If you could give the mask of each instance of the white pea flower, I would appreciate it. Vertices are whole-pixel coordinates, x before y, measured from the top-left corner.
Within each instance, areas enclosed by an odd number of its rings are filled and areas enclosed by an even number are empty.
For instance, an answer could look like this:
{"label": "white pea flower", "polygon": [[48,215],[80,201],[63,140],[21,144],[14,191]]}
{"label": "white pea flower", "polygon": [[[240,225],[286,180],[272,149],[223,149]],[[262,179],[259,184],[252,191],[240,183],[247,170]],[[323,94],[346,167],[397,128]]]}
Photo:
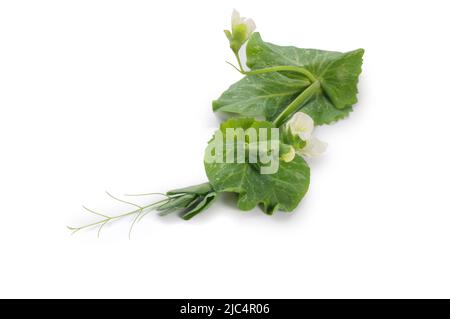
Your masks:
{"label": "white pea flower", "polygon": [[298,112],[287,122],[286,126],[291,134],[298,137],[306,143],[301,149],[300,146],[296,146],[297,150],[299,154],[305,157],[316,157],[320,155],[326,151],[327,144],[321,141],[312,135],[314,128],[314,120],[307,114],[302,112]]}
{"label": "white pea flower", "polygon": [[249,38],[256,28],[256,26],[253,20],[240,16],[239,11],[233,10],[231,21],[231,31],[225,29],[225,33],[230,42],[230,46],[236,54],[242,46]]}
{"label": "white pea flower", "polygon": [[252,19],[244,18],[246,17],[241,17],[239,12],[238,11],[234,9],[232,13],[231,23],[232,29],[232,33],[235,34],[236,32],[240,32],[239,28],[241,28],[245,29],[245,40],[247,40],[254,31],[256,29],[256,25],[255,23]]}
{"label": "white pea flower", "polygon": [[317,157],[319,156],[326,151],[327,147],[327,143],[321,141],[315,137],[312,137],[306,141],[306,145],[301,149],[299,151],[300,154],[306,157]]}
{"label": "white pea flower", "polygon": [[314,129],[314,122],[312,118],[308,115],[306,113],[300,112],[296,112],[293,117],[288,121],[287,126],[290,130],[292,134],[297,135],[304,141],[306,141],[310,139],[312,135],[312,133]]}

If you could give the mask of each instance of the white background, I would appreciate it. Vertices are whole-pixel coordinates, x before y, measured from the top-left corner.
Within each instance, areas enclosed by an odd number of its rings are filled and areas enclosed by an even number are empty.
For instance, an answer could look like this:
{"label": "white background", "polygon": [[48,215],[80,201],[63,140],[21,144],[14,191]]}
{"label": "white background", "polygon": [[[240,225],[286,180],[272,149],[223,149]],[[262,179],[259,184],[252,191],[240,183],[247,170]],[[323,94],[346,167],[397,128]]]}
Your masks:
{"label": "white background", "polygon": [[[1,1],[0,10],[0,297],[122,297],[126,298],[265,297],[273,298],[356,297],[450,297],[450,256],[449,151],[447,146],[450,132],[449,78],[450,56],[448,5],[447,1],[199,1]],[[222,199],[206,213],[186,222],[173,215],[163,219],[151,214],[135,227],[131,241],[127,236],[130,219],[106,226],[99,240],[94,229],[71,236],[65,226],[83,224],[96,218],[82,211],[81,204],[112,214],[129,208],[106,197],[105,189],[115,194],[161,191],[207,181],[202,164],[203,151],[211,133],[221,120],[211,111],[211,101],[241,76],[224,62],[234,61],[222,29],[228,28],[232,8],[254,19],[264,40],[279,44],[343,51],[364,47],[366,51],[360,85],[359,103],[351,117],[332,126],[320,127],[316,134],[330,145],[325,156],[310,162],[312,177],[310,191],[294,214],[279,213],[271,217],[256,210],[244,213],[236,209],[231,199]]]}

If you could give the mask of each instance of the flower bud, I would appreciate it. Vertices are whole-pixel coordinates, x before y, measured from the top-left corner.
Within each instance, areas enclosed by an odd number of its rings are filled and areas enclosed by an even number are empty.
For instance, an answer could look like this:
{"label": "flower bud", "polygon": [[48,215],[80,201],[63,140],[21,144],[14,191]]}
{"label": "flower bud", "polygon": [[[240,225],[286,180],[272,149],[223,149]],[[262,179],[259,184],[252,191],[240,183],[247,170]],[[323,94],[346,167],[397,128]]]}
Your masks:
{"label": "flower bud", "polygon": [[281,154],[280,159],[285,162],[291,162],[295,157],[296,153],[294,147],[290,145],[282,144],[281,143],[280,154]]}
{"label": "flower bud", "polygon": [[233,10],[231,21],[231,33],[228,29],[224,31],[230,43],[231,49],[237,54],[239,50],[242,46],[249,38],[254,31],[256,27],[255,23],[252,19],[248,19],[240,16],[239,11]]}

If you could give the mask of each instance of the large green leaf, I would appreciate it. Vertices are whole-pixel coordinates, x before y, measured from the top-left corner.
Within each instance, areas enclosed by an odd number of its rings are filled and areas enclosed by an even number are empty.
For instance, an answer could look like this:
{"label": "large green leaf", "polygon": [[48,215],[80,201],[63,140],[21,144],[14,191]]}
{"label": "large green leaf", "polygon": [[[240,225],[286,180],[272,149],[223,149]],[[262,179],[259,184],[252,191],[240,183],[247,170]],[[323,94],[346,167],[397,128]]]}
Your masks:
{"label": "large green leaf", "polygon": [[[205,160],[205,170],[211,184],[216,192],[233,192],[238,194],[238,207],[243,210],[250,210],[260,204],[265,213],[271,214],[278,209],[286,211],[291,211],[296,208],[298,204],[308,190],[309,185],[310,171],[308,165],[301,156],[297,155],[291,162],[287,163],[280,161],[278,172],[271,174],[261,174],[256,165],[247,163],[211,163]],[[227,128],[240,128],[247,129],[250,127],[273,127],[270,123],[245,118],[243,119],[231,119],[221,124],[220,130],[224,133]]]}
{"label": "large green leaf", "polygon": [[311,83],[305,78],[292,79],[279,73],[271,73],[269,74],[246,76],[238,82],[234,84],[217,99],[213,103],[213,110],[216,111],[235,113],[245,116],[258,116],[263,115],[268,119],[274,118],[282,108],[289,104],[291,101]]}
{"label": "large green leaf", "polygon": [[306,113],[311,116],[314,120],[315,125],[319,125],[328,124],[335,122],[348,116],[348,115],[352,110],[351,106],[343,109],[339,109],[335,107],[327,97],[322,94],[317,94],[311,98],[301,109],[302,112]]}
{"label": "large green leaf", "polygon": [[[254,70],[277,66],[292,66],[301,67],[309,71],[320,83],[320,91],[300,107],[314,119],[316,125],[327,124],[346,117],[352,110],[352,105],[357,102],[357,87],[358,77],[361,72],[362,58],[365,50],[361,49],[345,53],[299,48],[291,46],[279,46],[263,41],[258,33],[254,33],[247,44],[247,65]],[[272,120],[297,96],[305,89],[304,85],[298,87],[298,91],[284,95],[287,91],[285,79],[292,81],[296,80],[309,83],[302,74],[290,72],[283,72],[284,77],[279,79],[279,85],[264,80],[269,75],[250,75],[235,84],[216,101],[214,101],[214,110],[231,110],[235,113],[243,115],[262,116],[268,120]],[[285,98],[271,99],[264,99],[264,92],[269,92],[273,96],[282,96]],[[248,83],[252,83],[252,87],[257,87],[258,91],[248,89]],[[266,102],[264,103],[253,103],[252,98]],[[246,95],[241,92],[248,92]],[[238,98],[242,102],[237,102]]]}

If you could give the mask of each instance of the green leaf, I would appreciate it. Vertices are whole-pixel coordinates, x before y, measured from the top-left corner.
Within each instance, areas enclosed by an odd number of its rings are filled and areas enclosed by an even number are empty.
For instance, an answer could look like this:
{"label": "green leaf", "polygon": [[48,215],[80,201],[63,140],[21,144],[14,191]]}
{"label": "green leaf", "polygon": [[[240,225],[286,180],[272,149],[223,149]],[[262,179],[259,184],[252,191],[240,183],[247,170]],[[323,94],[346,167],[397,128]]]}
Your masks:
{"label": "green leaf", "polygon": [[[280,161],[278,172],[271,174],[261,174],[258,169],[257,165],[249,163],[219,163],[215,162],[211,163],[205,160],[205,170],[211,184],[217,193],[224,192],[232,192],[238,194],[238,207],[243,210],[250,210],[260,204],[265,213],[271,214],[278,209],[286,211],[291,211],[296,208],[298,204],[307,192],[309,186],[310,170],[307,164],[302,157],[296,154],[295,159],[288,163]],[[250,127],[273,127],[271,123],[253,120],[255,119],[231,119],[221,124],[221,131],[225,133],[226,128],[240,128],[247,129]],[[224,155],[226,151],[224,147]]]}
{"label": "green leaf", "polygon": [[328,124],[335,122],[339,120],[347,117],[352,110],[353,110],[351,106],[343,109],[339,109],[335,107],[327,97],[322,94],[319,94],[312,97],[301,109],[301,111],[309,115],[313,118],[315,125],[319,125]]}
{"label": "green leaf", "polygon": [[[263,41],[258,33],[253,33],[247,45],[247,64],[253,71],[276,66],[291,66],[303,68],[310,72],[320,83],[320,92],[299,107],[314,119],[316,125],[327,124],[346,117],[352,111],[352,107],[357,101],[357,85],[362,63],[363,49],[344,53],[311,49],[303,49],[290,46],[279,46]],[[231,112],[246,116],[261,116],[270,121],[274,120],[281,111],[311,83],[302,73],[284,72],[259,75],[250,75],[232,86],[217,100],[213,102],[213,109]]]}
{"label": "green leaf", "polygon": [[200,199],[196,205],[191,207],[192,206],[188,207],[185,213],[183,213],[182,218],[185,220],[189,220],[198,214],[202,212],[208,208],[216,199],[217,197],[217,193],[213,192],[211,192],[204,197]]}
{"label": "green leaf", "polygon": [[157,211],[162,212],[159,214],[163,216],[169,214],[178,210],[183,209],[190,205],[190,203],[197,198],[197,194],[187,194],[180,196],[170,200],[166,203],[162,205],[157,208]]}
{"label": "green leaf", "polygon": [[192,186],[173,190],[167,192],[167,195],[185,194],[189,194],[204,195],[212,191],[213,190],[210,184],[208,183],[203,183],[201,184]]}
{"label": "green leaf", "polygon": [[269,74],[246,76],[238,82],[234,84],[217,99],[213,103],[213,110],[216,111],[235,113],[245,116],[258,116],[263,115],[268,119],[273,119],[279,112],[284,107],[293,101],[296,96],[304,90],[310,83],[306,78],[292,79],[279,73],[271,73]]}
{"label": "green leaf", "polygon": [[166,203],[158,207],[159,215],[164,216],[181,210],[181,217],[186,220],[188,220],[205,210],[215,201],[217,194],[210,183],[204,183],[198,185],[172,190],[166,193],[169,197],[169,201]]}
{"label": "green leaf", "polygon": [[317,124],[325,124],[342,118],[352,111],[351,106],[357,102],[357,89],[358,77],[361,72],[362,58],[365,50],[361,49],[345,53],[336,52],[311,49],[303,49],[290,46],[279,46],[269,43],[263,41],[259,33],[254,33],[250,39],[247,46],[247,65],[252,69],[257,69],[280,65],[285,65],[302,67],[309,71],[320,81],[322,92],[318,97],[309,101],[308,106],[305,110],[312,116]]}

